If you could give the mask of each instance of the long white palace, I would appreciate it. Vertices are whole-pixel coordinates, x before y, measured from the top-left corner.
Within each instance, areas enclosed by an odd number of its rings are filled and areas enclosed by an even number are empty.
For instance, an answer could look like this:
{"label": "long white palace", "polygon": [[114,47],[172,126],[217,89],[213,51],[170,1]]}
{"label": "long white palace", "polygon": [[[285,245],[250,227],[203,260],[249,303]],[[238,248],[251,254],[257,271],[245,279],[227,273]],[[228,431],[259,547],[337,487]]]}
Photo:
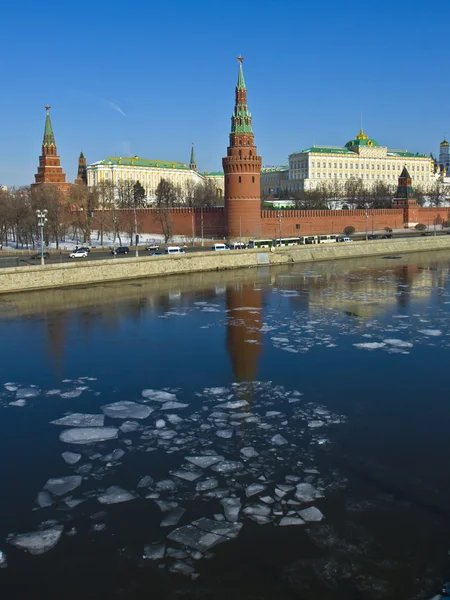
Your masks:
{"label": "long white palace", "polygon": [[398,178],[405,164],[411,176],[413,186],[419,186],[425,190],[430,188],[437,180],[450,185],[450,180],[447,176],[449,165],[449,143],[444,139],[440,146],[439,162],[424,154],[412,153],[405,150],[391,150],[371,139],[361,129],[358,135],[343,146],[314,146],[289,155],[287,165],[263,168],[261,174],[261,193],[266,196],[276,196],[282,191],[293,193],[304,190],[312,190],[324,183],[337,183],[344,188],[346,181],[358,179],[368,188],[381,181],[387,184],[392,190],[396,189]]}
{"label": "long white palace", "polygon": [[185,193],[190,183],[194,185],[203,183],[208,180],[213,181],[217,191],[217,196],[222,196],[224,187],[224,172],[209,172],[200,173],[197,167],[194,150],[194,146],[192,146],[190,159],[189,163],[145,159],[138,156],[124,158],[115,156],[110,156],[103,160],[95,162],[87,166],[87,186],[96,187],[106,183],[110,183],[115,186],[119,186],[121,182],[130,181],[134,183],[138,180],[146,191],[146,202],[150,204],[155,201],[155,191],[161,179],[165,179],[180,187]]}

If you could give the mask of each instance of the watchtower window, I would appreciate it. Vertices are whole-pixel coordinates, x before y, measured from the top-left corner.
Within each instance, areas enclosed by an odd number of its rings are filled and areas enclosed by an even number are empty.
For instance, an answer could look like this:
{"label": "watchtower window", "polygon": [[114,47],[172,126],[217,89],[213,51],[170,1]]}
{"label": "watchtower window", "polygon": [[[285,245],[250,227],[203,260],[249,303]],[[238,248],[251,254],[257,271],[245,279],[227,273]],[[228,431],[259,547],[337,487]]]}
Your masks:
{"label": "watchtower window", "polygon": [[256,177],[252,176],[252,183],[255,183],[255,178]]}
{"label": "watchtower window", "polygon": [[238,182],[241,183],[241,176],[238,177]]}

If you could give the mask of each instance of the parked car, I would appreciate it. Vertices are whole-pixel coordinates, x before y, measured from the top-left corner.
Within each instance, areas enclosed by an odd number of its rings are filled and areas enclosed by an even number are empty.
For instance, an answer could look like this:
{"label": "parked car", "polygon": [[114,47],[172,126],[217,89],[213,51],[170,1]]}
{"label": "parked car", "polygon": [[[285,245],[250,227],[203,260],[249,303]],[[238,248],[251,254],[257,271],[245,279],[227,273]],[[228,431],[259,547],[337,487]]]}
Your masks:
{"label": "parked car", "polygon": [[146,249],[148,252],[153,253],[159,251],[160,247],[159,244],[154,243],[150,243],[146,248]]}
{"label": "parked car", "polygon": [[211,249],[214,251],[217,251],[230,250],[230,248],[227,244],[221,243],[217,243],[213,245]]}
{"label": "parked car", "polygon": [[382,239],[392,239],[393,237],[393,235],[391,234],[386,234],[382,236]]}
{"label": "parked car", "polygon": [[371,240],[373,240],[378,239],[378,235],[374,234],[370,234],[372,235],[368,235],[368,239]]}
{"label": "parked car", "polygon": [[[30,257],[30,259],[34,260],[38,260],[41,259],[41,252],[38,252]],[[49,252],[44,251],[43,255],[44,259],[46,259],[50,258],[50,256]]]}
{"label": "parked car", "polygon": [[85,250],[78,249],[73,252],[69,254],[69,258],[85,258],[88,256],[88,252]]}
{"label": "parked car", "polygon": [[112,250],[111,249],[111,254],[115,255],[120,254],[125,254],[125,255],[129,253],[129,247],[123,246],[125,247],[120,246],[122,247],[118,247]]}
{"label": "parked car", "polygon": [[88,247],[84,247],[85,246],[81,247],[77,247],[76,246],[75,251],[84,251],[88,253],[90,253],[91,249]]}
{"label": "parked car", "polygon": [[342,237],[341,237],[337,239],[337,242],[350,242],[352,241],[350,237],[346,236]]}

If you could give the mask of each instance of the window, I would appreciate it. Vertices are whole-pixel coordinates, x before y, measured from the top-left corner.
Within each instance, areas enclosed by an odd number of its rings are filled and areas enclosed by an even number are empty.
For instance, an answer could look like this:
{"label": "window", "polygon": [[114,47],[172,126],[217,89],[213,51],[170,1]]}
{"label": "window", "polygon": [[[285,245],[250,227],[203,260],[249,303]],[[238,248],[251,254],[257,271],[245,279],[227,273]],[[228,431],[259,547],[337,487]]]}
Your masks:
{"label": "window", "polygon": [[372,162],[372,166],[371,164],[372,168],[373,171],[375,167],[375,166]]}
{"label": "window", "polygon": [[255,183],[255,178],[256,177],[252,176],[252,183]]}
{"label": "window", "polygon": [[238,177],[238,182],[241,183],[241,176]]}
{"label": "window", "polygon": [[337,168],[337,162],[334,163],[334,168]]}
{"label": "window", "polygon": [[340,161],[339,166],[339,168],[342,169],[342,164]]}
{"label": "window", "polygon": [[330,161],[328,164],[329,169],[330,168],[332,167],[332,163]]}
{"label": "window", "polygon": [[390,170],[390,166],[388,163],[387,168],[387,170]]}
{"label": "window", "polygon": [[[322,168],[326,168],[326,162],[323,162],[322,164]],[[423,171],[423,166],[422,169]]]}
{"label": "window", "polygon": [[345,163],[344,168],[347,169],[347,163]]}
{"label": "window", "polygon": [[380,170],[380,165],[378,162],[377,166],[377,170]]}

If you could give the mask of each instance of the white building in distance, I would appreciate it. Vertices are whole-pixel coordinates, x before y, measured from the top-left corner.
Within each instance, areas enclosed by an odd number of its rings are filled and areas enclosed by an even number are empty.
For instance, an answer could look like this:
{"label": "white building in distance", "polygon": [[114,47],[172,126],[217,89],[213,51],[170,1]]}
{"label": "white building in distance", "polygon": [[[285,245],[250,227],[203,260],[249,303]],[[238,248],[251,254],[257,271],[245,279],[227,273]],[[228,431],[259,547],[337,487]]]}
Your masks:
{"label": "white building in distance", "polygon": [[377,182],[384,182],[395,191],[398,178],[405,164],[411,176],[413,185],[426,189],[438,180],[439,174],[435,172],[434,160],[425,154],[411,153],[406,150],[393,150],[379,144],[374,140],[369,138],[361,129],[358,135],[343,146],[315,146],[290,154],[287,172],[284,167],[279,167],[278,171],[273,168],[261,172],[261,189],[263,194],[270,195],[276,193],[271,191],[277,188],[291,192],[314,189],[323,183],[338,184],[344,188],[346,181],[359,179],[369,188]]}

